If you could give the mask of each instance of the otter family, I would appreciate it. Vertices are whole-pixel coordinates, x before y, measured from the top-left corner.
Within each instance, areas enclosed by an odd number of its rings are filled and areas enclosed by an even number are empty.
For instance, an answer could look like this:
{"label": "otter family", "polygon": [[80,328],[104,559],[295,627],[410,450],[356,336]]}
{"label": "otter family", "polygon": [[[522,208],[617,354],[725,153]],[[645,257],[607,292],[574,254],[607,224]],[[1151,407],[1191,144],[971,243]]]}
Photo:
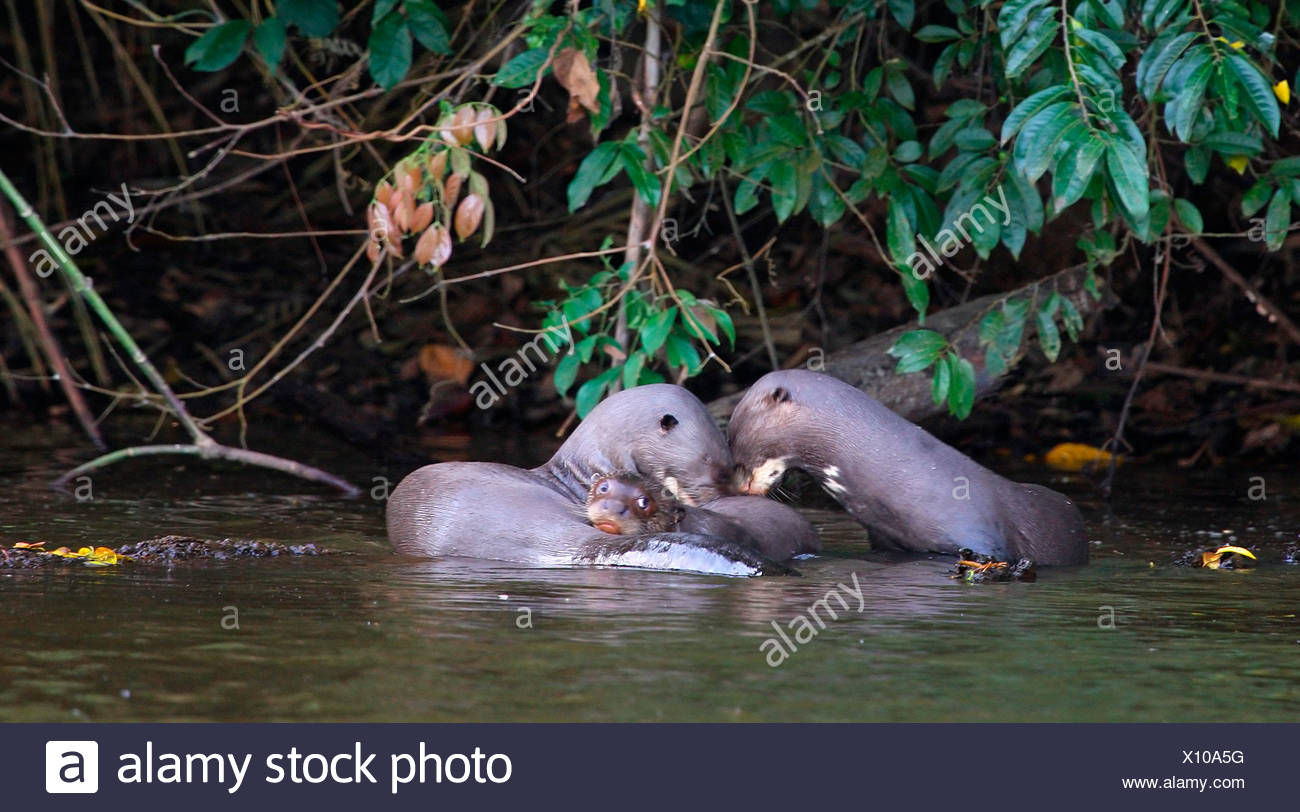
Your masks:
{"label": "otter family", "polygon": [[725,437],[700,401],[682,387],[659,383],[618,392],[595,408],[548,462],[530,471],[498,463],[451,462],[428,465],[408,475],[389,497],[388,536],[399,553],[427,556],[464,556],[547,566],[616,565],[737,575],[789,573],[785,561],[821,550],[816,532],[797,511],[764,496],[789,468],[800,468],[815,478],[864,527],[874,548],[952,555],[964,547],[1001,560],[1031,559],[1039,565],[1082,564],[1088,557],[1086,530],[1077,507],[1065,496],[1038,485],[1015,483],[990,471],[846,383],[825,374],[794,370],[768,373],[738,403]]}

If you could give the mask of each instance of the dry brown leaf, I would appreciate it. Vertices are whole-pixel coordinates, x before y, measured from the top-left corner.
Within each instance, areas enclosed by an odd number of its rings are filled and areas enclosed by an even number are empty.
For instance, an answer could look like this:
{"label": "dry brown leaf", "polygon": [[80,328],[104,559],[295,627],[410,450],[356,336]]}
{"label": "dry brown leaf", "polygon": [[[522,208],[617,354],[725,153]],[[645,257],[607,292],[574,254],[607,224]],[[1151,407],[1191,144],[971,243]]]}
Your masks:
{"label": "dry brown leaf", "polygon": [[431,262],[439,238],[433,225],[424,230],[417,242],[413,255],[417,263],[423,265]]}
{"label": "dry brown leaf", "polygon": [[426,344],[421,349],[419,355],[419,367],[430,383],[442,380],[453,380],[465,386],[474,368],[473,362],[464,356],[458,348],[452,346],[436,344]]}
{"label": "dry brown leaf", "polygon": [[452,254],[452,243],[450,231],[440,224],[436,223],[429,228],[435,233],[432,239],[434,243],[433,252],[430,261],[435,268],[444,265],[450,258]]}
{"label": "dry brown leaf", "polygon": [[464,198],[456,210],[454,220],[454,225],[457,237],[463,241],[477,230],[481,222],[484,211],[484,200],[477,194],[471,193]]}
{"label": "dry brown leaf", "polygon": [[432,221],[434,213],[434,208],[432,202],[425,202],[416,208],[412,218],[411,229],[412,233],[417,233],[426,229]]}
{"label": "dry brown leaf", "polygon": [[554,74],[557,80],[570,93],[571,101],[575,100],[589,112],[599,112],[598,96],[599,86],[597,76],[584,53],[577,49],[570,47],[561,50],[554,59],[552,65]]}
{"label": "dry brown leaf", "polygon": [[465,106],[457,110],[453,118],[452,132],[457,143],[461,146],[468,145],[474,137],[474,128],[477,116],[476,112],[470,106]]}
{"label": "dry brown leaf", "polygon": [[475,139],[484,151],[490,150],[492,141],[496,138],[496,127],[493,112],[486,108],[477,111],[474,133]]}
{"label": "dry brown leaf", "polygon": [[453,210],[458,200],[464,179],[461,175],[453,174],[448,177],[443,188],[443,202],[449,211]]}
{"label": "dry brown leaf", "polygon": [[432,181],[436,184],[440,184],[442,181],[446,172],[448,157],[448,151],[441,149],[435,154],[429,157],[427,164],[427,171]]}

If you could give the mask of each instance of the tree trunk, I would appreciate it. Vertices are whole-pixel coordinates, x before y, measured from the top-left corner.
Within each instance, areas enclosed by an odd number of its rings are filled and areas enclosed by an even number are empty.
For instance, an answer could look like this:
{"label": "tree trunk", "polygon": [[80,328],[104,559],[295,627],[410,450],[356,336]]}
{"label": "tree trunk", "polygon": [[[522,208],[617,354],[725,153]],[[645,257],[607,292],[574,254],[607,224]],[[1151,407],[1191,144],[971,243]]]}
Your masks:
{"label": "tree trunk", "polygon": [[[887,353],[900,335],[919,326],[915,320],[850,345],[825,357],[823,372],[850,383],[905,418],[919,421],[946,411],[946,405],[935,405],[931,395],[931,370],[901,376],[894,373],[898,360]],[[1102,288],[1102,299],[1096,300],[1085,290],[1086,268],[1071,268],[1008,293],[988,295],[928,316],[924,327],[944,334],[975,367],[977,400],[996,390],[1005,375],[991,376],[984,366],[984,350],[978,342],[979,323],[986,313],[1008,298],[1044,298],[1054,290],[1072,302],[1084,320],[1114,304],[1116,299],[1107,289]],[[715,418],[725,424],[735,406],[744,394],[744,390],[712,401],[708,407]],[[1036,332],[1032,315],[1027,321],[1019,361]]]}

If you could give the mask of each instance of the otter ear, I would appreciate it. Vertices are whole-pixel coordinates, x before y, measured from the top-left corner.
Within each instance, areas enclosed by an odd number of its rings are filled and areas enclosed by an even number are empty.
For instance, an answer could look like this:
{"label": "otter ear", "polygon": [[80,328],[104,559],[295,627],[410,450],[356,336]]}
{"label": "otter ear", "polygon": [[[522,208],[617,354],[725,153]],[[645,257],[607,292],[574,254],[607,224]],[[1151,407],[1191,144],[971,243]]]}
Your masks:
{"label": "otter ear", "polygon": [[769,393],[768,398],[773,404],[790,402],[791,397],[788,391],[783,387],[777,387]]}
{"label": "otter ear", "polygon": [[662,431],[666,433],[676,426],[677,426],[679,421],[671,414],[664,414],[659,421],[659,425]]}

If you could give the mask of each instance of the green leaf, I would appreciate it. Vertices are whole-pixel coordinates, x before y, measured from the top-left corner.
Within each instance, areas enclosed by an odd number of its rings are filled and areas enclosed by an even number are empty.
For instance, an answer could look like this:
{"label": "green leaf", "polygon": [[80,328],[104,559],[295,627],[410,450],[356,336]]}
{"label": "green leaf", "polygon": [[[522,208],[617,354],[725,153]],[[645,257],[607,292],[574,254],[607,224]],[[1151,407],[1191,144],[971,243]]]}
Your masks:
{"label": "green leaf", "polygon": [[970,240],[978,255],[983,259],[987,259],[999,241],[1001,230],[1001,223],[997,215],[990,212],[991,220],[985,225],[981,225],[980,220],[972,215],[970,219],[974,229],[970,233]]}
{"label": "green leaf", "polygon": [[639,383],[642,371],[646,361],[646,355],[642,350],[637,350],[631,354],[622,366],[622,385],[624,389],[630,389],[636,387]]}
{"label": "green leaf", "polygon": [[948,360],[954,356],[950,353],[936,363],[932,378],[932,398],[935,405],[942,405],[947,398],[951,379],[951,367]]}
{"label": "green leaf", "polygon": [[1079,336],[1083,328],[1083,320],[1077,309],[1071,300],[1067,297],[1062,297],[1060,306],[1062,318],[1062,322],[1070,339],[1077,343]]}
{"label": "green leaf", "polygon": [[642,346],[648,355],[654,355],[664,344],[678,314],[678,307],[674,305],[656,314],[647,321],[640,331],[640,338]]}
{"label": "green leaf", "polygon": [[1035,317],[1040,347],[1050,362],[1055,362],[1061,349],[1061,342],[1059,333],[1051,313],[1045,309],[1039,309]]}
{"label": "green leaf", "polygon": [[708,307],[709,311],[714,317],[719,327],[727,337],[730,346],[734,348],[736,335],[733,321],[730,315],[724,309],[717,307]]}
{"label": "green leaf", "polygon": [[254,46],[273,71],[281,60],[286,43],[287,33],[285,24],[278,17],[268,17],[253,32]]}
{"label": "green leaf", "polygon": [[1188,177],[1195,185],[1203,184],[1208,173],[1211,152],[1203,146],[1196,146],[1187,150],[1184,156],[1184,166]]}
{"label": "green leaf", "polygon": [[1251,61],[1240,55],[1231,55],[1226,60],[1227,69],[1246,92],[1246,102],[1255,118],[1262,123],[1270,134],[1277,138],[1280,124],[1280,110],[1270,82]]}
{"label": "green leaf", "polygon": [[450,38],[445,25],[445,16],[432,0],[405,0],[404,6],[409,26],[416,40],[425,48],[434,53],[444,55],[451,53]]}
{"label": "green leaf", "polygon": [[1194,40],[1198,37],[1200,33],[1188,31],[1169,37],[1161,36],[1156,38],[1144,52],[1138,64],[1137,75],[1138,86],[1145,97],[1149,100],[1154,98],[1171,67]]}
{"label": "green leaf", "polygon": [[1143,156],[1139,156],[1124,142],[1112,141],[1107,145],[1106,156],[1109,173],[1120,203],[1134,221],[1141,221],[1147,217],[1149,206],[1149,191],[1148,166]]}
{"label": "green leaf", "polygon": [[788,90],[766,90],[755,93],[745,104],[745,108],[763,115],[772,117],[789,114],[797,114],[799,106],[794,93]]}
{"label": "green leaf", "polygon": [[771,197],[773,210],[776,215],[778,223],[784,222],[791,214],[795,205],[797,194],[796,186],[797,180],[795,167],[789,161],[775,161],[768,176],[771,187]]}
{"label": "green leaf", "polygon": [[531,85],[536,81],[539,72],[546,63],[549,49],[539,47],[518,54],[503,66],[493,78],[492,83],[498,86],[509,88],[518,88]]}
{"label": "green leaf", "polygon": [[608,388],[613,378],[619,373],[619,369],[615,368],[605,372],[593,379],[586,381],[578,390],[575,397],[575,406],[579,418],[584,418],[598,405]]}
{"label": "green leaf", "polygon": [[576,379],[581,363],[579,356],[574,351],[561,356],[557,365],[554,375],[554,383],[557,393],[562,397],[570,389]]}
{"label": "green leaf", "polygon": [[1190,233],[1198,234],[1203,232],[1203,219],[1198,209],[1191,201],[1178,197],[1174,202],[1174,207],[1180,220]]}
{"label": "green leaf", "polygon": [[915,7],[914,0],[887,0],[887,4],[892,15],[899,24],[905,29],[909,29],[914,21]]}
{"label": "green leaf", "polygon": [[902,163],[910,163],[920,158],[923,152],[923,148],[919,142],[914,140],[911,140],[900,143],[894,152],[894,159]]}
{"label": "green leaf", "polygon": [[1273,251],[1280,250],[1286,238],[1290,224],[1290,214],[1291,202],[1289,193],[1284,189],[1278,189],[1271,200],[1266,214],[1265,225],[1266,246]]}
{"label": "green leaf", "polygon": [[338,24],[339,16],[337,3],[332,0],[277,0],[275,5],[277,17],[283,20],[285,24],[295,26],[302,36],[317,38],[328,36]]}
{"label": "green leaf", "polygon": [[609,179],[609,173],[612,168],[616,175],[618,166],[615,162],[620,156],[619,142],[605,142],[597,145],[583,160],[569,185],[567,193],[570,214],[586,203],[595,188]]}
{"label": "green leaf", "polygon": [[250,23],[245,20],[232,20],[213,26],[202,36],[187,47],[184,56],[185,64],[191,64],[194,70],[206,72],[217,71],[231,64],[239,55],[251,29]]}
{"label": "green leaf", "polygon": [[698,351],[693,342],[677,334],[673,333],[666,338],[665,349],[666,358],[670,366],[683,369],[690,375],[695,374],[703,364]]}
{"label": "green leaf", "polygon": [[1006,119],[1003,125],[1000,139],[1003,144],[1007,143],[1027,122],[1031,118],[1052,104],[1059,101],[1069,95],[1070,89],[1064,85],[1056,85],[1034,93],[1019,103]]}
{"label": "green leaf", "polygon": [[1094,137],[1067,155],[1069,160],[1063,159],[1059,165],[1054,181],[1065,179],[1064,189],[1053,199],[1053,207],[1058,214],[1079,199],[1083,194],[1094,176],[1096,168],[1106,149],[1106,144],[1098,138]]}
{"label": "green leaf", "polygon": [[951,44],[943,49],[936,61],[933,71],[933,77],[935,88],[941,90],[951,72],[953,63],[959,49],[957,44]]}
{"label": "green leaf", "polygon": [[1008,79],[1014,79],[1034,64],[1055,39],[1059,28],[1055,23],[1056,8],[1050,6],[1039,11],[1034,17],[1027,29],[1027,33],[1007,52],[1005,72]]}
{"label": "green leaf", "polygon": [[372,10],[371,21],[372,26],[379,22],[388,15],[396,10],[401,0],[376,0]]}
{"label": "green leaf", "polygon": [[1193,127],[1204,103],[1205,92],[1215,67],[1215,63],[1207,58],[1204,62],[1195,67],[1180,90],[1174,102],[1170,104],[1171,113],[1167,112],[1169,129],[1177,135],[1182,142],[1190,141]]}
{"label": "green leaf", "polygon": [[[578,341],[574,346],[574,350],[582,363],[587,363],[591,361],[600,341],[604,337],[600,334],[592,334]],[[572,307],[566,304],[565,311],[566,318],[578,324],[578,317],[587,315],[592,310],[592,306],[576,302],[572,302]],[[582,319],[583,323],[588,319]]]}
{"label": "green leaf", "polygon": [[[915,238],[913,229],[902,203],[897,197],[890,201],[887,213],[886,234],[888,247],[895,262],[902,268],[908,268],[908,258],[915,252]],[[910,269],[906,274],[911,275]]]}
{"label": "green leaf", "polygon": [[961,38],[960,32],[948,26],[936,25],[927,25],[916,31],[914,36],[923,42],[932,43],[944,42]]}
{"label": "green leaf", "polygon": [[998,141],[989,131],[979,127],[970,127],[957,133],[954,138],[957,147],[963,151],[986,152],[996,146]]}
{"label": "green leaf", "polygon": [[975,372],[972,364],[964,358],[955,355],[951,355],[947,358],[950,369],[950,379],[948,397],[949,412],[959,419],[965,419],[970,413],[973,407],[975,391]]}
{"label": "green leaf", "polygon": [[639,196],[652,208],[658,206],[661,189],[659,178],[650,170],[646,166],[646,156],[642,149],[633,141],[624,140],[619,146],[618,155],[621,162]]}
{"label": "green leaf", "polygon": [[896,368],[896,374],[908,374],[926,369],[937,360],[947,345],[947,340],[943,335],[932,330],[923,329],[909,331],[902,334],[887,352],[900,360]]}
{"label": "green leaf", "polygon": [[1061,102],[1045,109],[1027,123],[1017,140],[1013,153],[1017,168],[1031,183],[1037,181],[1052,163],[1058,144],[1069,130],[1077,131],[1083,126],[1077,105],[1070,102]]}
{"label": "green leaf", "polygon": [[380,86],[386,90],[390,89],[404,78],[410,67],[412,59],[412,34],[401,14],[390,14],[382,19],[372,30],[369,41],[369,70],[371,75]]}
{"label": "green leaf", "polygon": [[926,311],[928,307],[930,296],[928,286],[925,280],[918,278],[911,269],[900,269],[899,272],[907,299],[918,314],[918,323],[924,324]]}
{"label": "green leaf", "polygon": [[1085,28],[1079,28],[1072,31],[1073,35],[1077,36],[1095,50],[1106,62],[1111,68],[1117,71],[1122,69],[1127,60],[1120,48],[1107,35]]}
{"label": "green leaf", "polygon": [[890,94],[901,106],[912,111],[915,107],[915,97],[912,88],[905,75],[900,71],[889,71],[885,81]]}
{"label": "green leaf", "polygon": [[1273,192],[1274,187],[1267,179],[1261,178],[1242,196],[1242,212],[1245,217],[1251,217],[1264,207]]}
{"label": "green leaf", "polygon": [[1259,137],[1249,133],[1226,130],[1218,130],[1203,138],[1203,145],[1225,155],[1244,155],[1251,158],[1263,151],[1263,144]]}

